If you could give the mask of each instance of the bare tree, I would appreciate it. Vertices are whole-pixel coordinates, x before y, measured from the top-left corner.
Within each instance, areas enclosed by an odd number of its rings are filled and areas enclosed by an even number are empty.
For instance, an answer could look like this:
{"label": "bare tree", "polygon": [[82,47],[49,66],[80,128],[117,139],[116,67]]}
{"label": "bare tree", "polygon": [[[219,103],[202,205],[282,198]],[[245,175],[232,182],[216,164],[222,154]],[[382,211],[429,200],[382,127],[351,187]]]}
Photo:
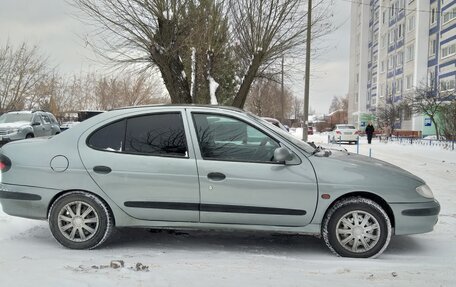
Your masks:
{"label": "bare tree", "polygon": [[447,90],[441,89],[441,86],[432,81],[429,83],[425,83],[415,89],[414,93],[408,94],[405,98],[405,104],[410,108],[413,113],[420,114],[424,114],[428,116],[431,120],[434,125],[437,139],[440,139],[440,135],[437,117],[441,113],[443,106],[451,102],[451,100],[455,98],[456,94],[454,90]]}
{"label": "bare tree", "polygon": [[329,112],[334,112],[340,110],[347,112],[348,112],[348,96],[342,97],[340,97],[334,96],[332,100],[329,108]]}
{"label": "bare tree", "polygon": [[378,125],[382,127],[383,126],[387,126],[391,128],[391,134],[394,130],[395,124],[399,121],[400,124],[402,120],[402,114],[404,109],[404,105],[401,103],[395,103],[390,99],[389,99],[386,104],[380,106],[377,111],[377,117]]}
{"label": "bare tree", "polygon": [[[230,0],[230,12],[234,37],[239,44],[236,50],[243,61],[243,80],[236,96],[233,102],[233,106],[241,108],[244,106],[248,93],[249,89],[256,77],[263,76],[267,74],[268,69],[286,53],[292,53],[295,48],[301,48],[303,43],[305,43],[307,27],[307,11],[305,11],[306,3],[301,0],[287,0],[283,1],[267,0]],[[323,7],[328,1],[319,0],[315,6],[314,17],[312,22],[313,40],[329,32],[331,28],[327,21],[328,18],[327,7]],[[316,8],[323,8],[319,10]]]}
{"label": "bare tree", "polygon": [[[303,0],[242,0],[238,1],[224,0],[211,1],[207,0],[70,0],[78,7],[99,27],[97,36],[101,36],[102,47],[96,45],[100,54],[109,59],[122,64],[142,64],[143,69],[158,68],[173,103],[209,102],[208,87],[220,80],[218,92],[219,102],[243,108],[250,88],[256,78],[267,76],[277,59],[287,53],[293,53],[304,44],[306,27],[306,13]],[[331,0],[318,0],[315,6],[313,24],[314,40],[332,29],[327,20],[331,13],[327,13],[326,8]],[[186,77],[188,73],[192,74],[191,80]],[[236,89],[236,96],[232,99],[232,95]],[[204,96],[198,96],[202,90]],[[193,78],[194,73],[199,76]]]}
{"label": "bare tree", "polygon": [[107,110],[120,107],[152,104],[163,103],[165,100],[160,95],[161,91],[158,87],[156,79],[152,79],[146,78],[144,75],[136,76],[129,74],[121,76],[113,77],[101,77],[95,81],[95,96],[97,104],[97,109],[103,110]]}
{"label": "bare tree", "polygon": [[25,43],[21,44],[18,48],[14,48],[8,41],[3,47],[0,47],[0,111],[23,109],[27,102],[33,95],[34,88],[46,77],[48,70],[47,58],[42,56],[36,46],[31,47]]}
{"label": "bare tree", "polygon": [[438,122],[443,135],[446,139],[447,140],[456,140],[456,99],[453,99],[451,103],[442,107],[441,115],[445,115],[444,116],[440,116]]}
{"label": "bare tree", "polygon": [[[273,81],[262,79],[255,82],[251,90],[248,98],[246,104],[246,110],[247,110],[257,115],[262,116],[276,118],[282,120],[281,97],[281,89],[280,85]],[[286,118],[291,114],[292,110],[293,101],[293,97],[289,90],[285,89],[284,94],[284,114]]]}

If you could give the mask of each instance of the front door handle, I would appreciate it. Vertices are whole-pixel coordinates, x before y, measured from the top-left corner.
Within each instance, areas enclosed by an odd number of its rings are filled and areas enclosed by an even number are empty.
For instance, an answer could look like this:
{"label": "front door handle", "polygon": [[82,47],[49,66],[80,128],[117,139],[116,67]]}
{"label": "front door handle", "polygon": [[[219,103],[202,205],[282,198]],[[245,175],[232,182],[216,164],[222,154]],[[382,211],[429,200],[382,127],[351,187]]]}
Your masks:
{"label": "front door handle", "polygon": [[221,181],[225,179],[227,177],[222,173],[216,172],[212,172],[207,175],[208,179],[215,181]]}
{"label": "front door handle", "polygon": [[93,170],[95,173],[104,174],[108,174],[113,170],[109,167],[105,166],[95,166],[93,169]]}

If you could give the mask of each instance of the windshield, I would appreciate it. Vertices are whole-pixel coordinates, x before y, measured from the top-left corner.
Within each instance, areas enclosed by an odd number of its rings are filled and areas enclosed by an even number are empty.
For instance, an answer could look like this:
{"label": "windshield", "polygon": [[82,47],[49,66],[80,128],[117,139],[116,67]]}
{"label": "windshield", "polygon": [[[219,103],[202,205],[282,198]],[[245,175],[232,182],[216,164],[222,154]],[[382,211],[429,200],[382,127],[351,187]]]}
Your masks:
{"label": "windshield", "polygon": [[313,153],[315,149],[307,143],[296,138],[289,133],[274,125],[253,114],[249,113],[246,114],[257,122],[267,127],[268,128],[273,130],[280,135],[288,140],[293,144],[302,149],[306,152],[309,153]]}
{"label": "windshield", "polygon": [[0,123],[11,123],[23,121],[30,122],[32,118],[32,114],[30,113],[7,113],[0,116]]}

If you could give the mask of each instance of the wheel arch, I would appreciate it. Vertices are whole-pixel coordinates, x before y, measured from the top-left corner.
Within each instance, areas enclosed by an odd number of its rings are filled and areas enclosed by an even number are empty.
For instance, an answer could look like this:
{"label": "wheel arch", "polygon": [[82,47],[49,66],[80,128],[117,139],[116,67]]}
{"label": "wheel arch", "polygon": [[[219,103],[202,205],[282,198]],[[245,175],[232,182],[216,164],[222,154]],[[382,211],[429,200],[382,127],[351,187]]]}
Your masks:
{"label": "wheel arch", "polygon": [[79,189],[67,189],[69,190],[64,190],[54,195],[50,201],[49,202],[46,213],[46,218],[49,219],[49,213],[51,208],[57,199],[64,195],[68,193],[75,192],[84,192],[92,195],[96,197],[105,204],[106,207],[112,218],[113,222],[113,227],[114,225],[115,227],[116,223],[115,215],[111,207],[107,201],[104,198],[97,194],[93,192],[87,190]]}
{"label": "wheel arch", "polygon": [[379,205],[385,211],[389,218],[390,219],[392,228],[396,227],[395,226],[395,219],[394,214],[391,208],[387,202],[381,197],[373,193],[365,191],[354,191],[356,192],[351,192],[343,195],[334,200],[327,208],[326,210],[323,218],[326,218],[327,214],[336,203],[344,199],[352,197],[360,197],[372,200],[373,201]]}

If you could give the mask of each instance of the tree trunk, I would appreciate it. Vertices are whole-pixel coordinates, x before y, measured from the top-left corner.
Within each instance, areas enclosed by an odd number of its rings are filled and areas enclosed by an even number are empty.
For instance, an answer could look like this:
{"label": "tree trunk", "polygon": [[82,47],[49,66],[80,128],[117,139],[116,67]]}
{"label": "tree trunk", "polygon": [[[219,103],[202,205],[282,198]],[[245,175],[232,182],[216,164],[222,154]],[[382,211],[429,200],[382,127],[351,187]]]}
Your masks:
{"label": "tree trunk", "polygon": [[179,54],[176,42],[177,26],[176,19],[168,19],[158,18],[159,23],[158,30],[154,38],[155,44],[151,46],[149,50],[151,59],[158,67],[160,71],[166,87],[169,93],[172,103],[175,104],[181,103],[188,104],[193,102],[190,93],[190,86],[184,72],[184,66],[180,57]]}
{"label": "tree trunk", "polygon": [[436,139],[439,140],[440,140],[440,136],[437,123],[434,117],[435,116],[430,116],[431,120],[434,125],[436,132]]}
{"label": "tree trunk", "polygon": [[261,63],[262,57],[258,54],[259,53],[255,54],[251,64],[246,74],[238,92],[237,92],[236,96],[233,101],[232,106],[242,109],[243,108],[251,86],[256,76],[259,69]]}

